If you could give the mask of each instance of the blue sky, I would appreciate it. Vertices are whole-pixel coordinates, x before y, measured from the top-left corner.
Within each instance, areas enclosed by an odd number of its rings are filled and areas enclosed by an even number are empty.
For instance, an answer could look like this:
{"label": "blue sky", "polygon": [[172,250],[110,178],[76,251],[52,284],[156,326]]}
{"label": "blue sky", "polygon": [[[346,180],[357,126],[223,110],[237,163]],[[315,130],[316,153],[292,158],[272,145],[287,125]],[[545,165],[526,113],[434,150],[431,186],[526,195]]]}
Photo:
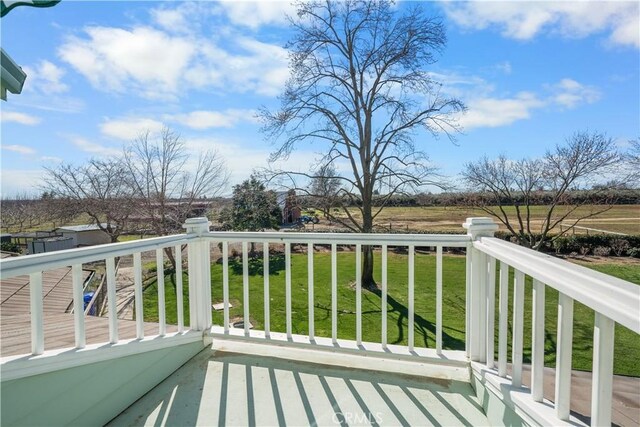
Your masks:
{"label": "blue sky", "polygon": [[[228,164],[234,185],[249,176],[253,168],[263,166],[274,146],[261,135],[254,113],[261,105],[274,108],[287,76],[287,52],[282,48],[291,35],[283,16],[294,11],[288,2],[228,2],[78,1],[64,0],[53,8],[18,7],[1,20],[2,46],[28,73],[23,93],[2,103],[1,141],[2,193],[7,196],[20,191],[32,191],[42,177],[42,166],[116,154],[143,130],[157,131],[165,123],[181,133],[190,151],[215,148]],[[485,155],[492,157],[503,153],[514,158],[538,156],[577,130],[605,131],[624,151],[627,140],[640,136],[640,14],[638,2],[423,2],[422,7],[442,17],[447,29],[448,45],[431,71],[447,93],[462,98],[470,110],[459,120],[465,129],[454,145],[445,138],[435,139],[426,133],[415,138],[445,175],[457,175],[464,163]],[[310,145],[295,152],[288,162],[303,169],[317,156]]]}

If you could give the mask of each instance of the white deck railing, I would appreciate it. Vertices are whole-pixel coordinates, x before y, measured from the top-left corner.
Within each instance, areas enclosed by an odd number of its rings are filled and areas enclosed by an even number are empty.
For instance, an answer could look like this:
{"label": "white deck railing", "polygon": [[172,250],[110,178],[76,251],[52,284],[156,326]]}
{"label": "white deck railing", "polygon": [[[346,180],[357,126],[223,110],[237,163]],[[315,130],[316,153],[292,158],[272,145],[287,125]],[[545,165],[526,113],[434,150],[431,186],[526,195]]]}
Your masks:
{"label": "white deck railing", "polygon": [[[497,375],[507,378],[507,353],[509,269],[514,271],[512,319],[512,365],[511,386],[522,387],[524,306],[525,276],[532,277],[532,353],[530,399],[534,402],[543,402],[545,319],[545,290],[547,286],[558,291],[558,316],[554,415],[561,420],[568,420],[570,415],[572,343],[573,333],[573,302],[577,301],[594,310],[595,318],[593,345],[591,425],[611,425],[612,391],[614,348],[614,327],[616,322],[640,335],[640,286],[626,281],[491,237],[496,227],[488,219],[472,218],[464,224],[473,240],[473,248],[468,255],[468,265],[471,293],[467,303],[470,340],[466,342],[470,359],[484,364],[490,369],[494,369],[494,319],[497,304],[499,317],[498,336],[498,358]],[[498,275],[499,295],[496,305],[496,266],[499,262]]]}
{"label": "white deck railing", "polygon": [[[152,251],[156,253],[158,293],[158,339],[167,339],[167,346],[175,336],[167,336],[164,291],[164,250],[171,247],[176,260],[176,289],[182,290],[182,245],[188,246],[189,307],[190,313],[188,328],[183,315],[183,292],[177,292],[177,320],[179,333],[190,331],[208,332],[212,326],[211,286],[221,286],[224,305],[222,336],[237,333],[229,328],[229,244],[241,243],[242,265],[244,335],[272,339],[269,288],[269,250],[272,245],[284,246],[285,264],[285,289],[286,341],[293,341],[291,251],[292,245],[306,245],[308,280],[308,344],[319,345],[314,320],[314,245],[329,245],[331,252],[331,335],[322,339],[338,342],[338,308],[337,249],[339,245],[349,245],[355,250],[356,330],[355,349],[368,349],[362,338],[362,287],[361,280],[362,246],[369,245],[380,249],[381,257],[381,334],[378,346],[387,347],[388,251],[390,247],[406,247],[408,255],[408,335],[407,354],[419,355],[414,347],[415,247],[434,247],[436,251],[436,354],[442,354],[442,318],[443,248],[466,248],[466,355],[472,360],[494,371],[495,313],[498,309],[498,355],[496,375],[507,379],[507,353],[509,269],[513,268],[512,376],[508,380],[513,387],[521,387],[522,381],[525,276],[533,278],[533,316],[531,402],[541,402],[544,361],[544,310],[546,285],[559,291],[555,411],[557,418],[565,421],[569,416],[573,315],[573,300],[578,301],[595,311],[592,413],[592,424],[597,425],[610,424],[614,325],[618,323],[640,334],[640,287],[624,281],[538,253],[492,237],[497,226],[488,218],[470,218],[464,225],[468,230],[468,235],[435,235],[208,232],[209,222],[203,218],[193,218],[185,224],[186,234],[20,257],[0,262],[0,279],[26,274],[30,275],[32,355],[44,354],[42,279],[42,271],[67,266],[72,266],[74,291],[75,345],[78,350],[85,347],[85,336],[81,272],[83,263],[105,260],[109,303],[109,341],[119,343],[116,309],[115,257],[133,256],[137,339],[144,339],[142,272],[141,252]],[[250,305],[248,246],[251,242],[263,245],[264,329],[259,335],[249,329]],[[211,283],[210,248],[221,243],[222,255],[222,283]],[[496,302],[496,283],[500,287]]]}

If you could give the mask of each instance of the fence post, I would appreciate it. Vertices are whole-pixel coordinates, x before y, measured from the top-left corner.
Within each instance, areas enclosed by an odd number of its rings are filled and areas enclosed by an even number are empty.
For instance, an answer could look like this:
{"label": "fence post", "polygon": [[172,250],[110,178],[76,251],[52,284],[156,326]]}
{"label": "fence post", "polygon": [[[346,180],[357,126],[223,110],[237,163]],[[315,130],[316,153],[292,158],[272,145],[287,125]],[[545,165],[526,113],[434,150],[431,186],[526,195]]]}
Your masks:
{"label": "fence post", "polygon": [[[487,282],[488,272],[486,255],[471,246],[470,256],[466,259],[471,262],[470,273],[467,278],[468,297],[466,301],[466,310],[469,314],[468,331],[466,335],[468,339],[469,356],[471,360],[483,362],[486,360],[487,336],[486,326],[487,294]],[[493,237],[498,227],[491,218],[483,217],[468,218],[463,225],[472,243],[483,237]]]}
{"label": "fence post", "polygon": [[189,290],[190,329],[201,331],[205,330],[211,326],[210,270],[209,255],[209,242],[201,238],[204,235],[209,232],[210,223],[206,217],[188,218],[183,226],[191,238],[188,244],[188,266]]}

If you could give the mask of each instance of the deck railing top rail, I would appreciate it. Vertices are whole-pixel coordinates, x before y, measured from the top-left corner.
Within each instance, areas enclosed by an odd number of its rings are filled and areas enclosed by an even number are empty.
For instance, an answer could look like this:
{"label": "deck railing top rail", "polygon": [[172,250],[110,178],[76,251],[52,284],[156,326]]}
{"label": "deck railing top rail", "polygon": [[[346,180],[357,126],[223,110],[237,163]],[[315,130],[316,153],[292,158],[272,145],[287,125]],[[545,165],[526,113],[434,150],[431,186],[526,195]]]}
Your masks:
{"label": "deck railing top rail", "polygon": [[106,258],[130,255],[134,253],[144,252],[187,243],[193,236],[186,234],[173,235],[126,242],[122,242],[96,246],[70,249],[5,259],[0,262],[0,279],[4,279],[30,273],[101,260]]}
{"label": "deck railing top rail", "polygon": [[466,247],[470,242],[469,236],[461,234],[375,234],[349,233],[287,232],[237,232],[209,232],[204,236],[215,241],[239,242],[274,243],[280,242],[301,243],[351,245],[358,244],[379,246],[385,244],[391,246],[405,246],[409,245],[422,246]]}
{"label": "deck railing top rail", "polygon": [[538,280],[630,329],[636,333],[640,333],[640,286],[612,276],[544,254],[527,249],[494,237],[482,237],[474,243],[474,247],[491,256],[506,263],[527,275]]}

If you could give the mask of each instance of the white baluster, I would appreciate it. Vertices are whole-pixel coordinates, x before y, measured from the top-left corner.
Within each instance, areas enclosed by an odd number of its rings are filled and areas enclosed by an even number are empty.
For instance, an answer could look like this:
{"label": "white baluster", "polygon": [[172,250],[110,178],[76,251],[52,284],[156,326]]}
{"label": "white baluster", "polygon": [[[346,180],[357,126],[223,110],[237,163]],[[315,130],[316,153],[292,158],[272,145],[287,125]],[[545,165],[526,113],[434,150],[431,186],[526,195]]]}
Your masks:
{"label": "white baluster", "polygon": [[44,353],[44,338],[43,315],[43,291],[42,272],[30,273],[30,279],[29,283],[30,291],[31,332],[31,349],[33,355],[38,355]]}
{"label": "white baluster", "polygon": [[116,276],[115,259],[112,257],[105,259],[106,267],[107,298],[108,304],[109,326],[109,335],[111,343],[117,343],[119,338],[118,333],[117,299],[116,292]]}
{"label": "white baluster", "polygon": [[381,341],[383,348],[387,348],[387,285],[387,245],[383,244],[381,250],[381,259],[382,301],[382,324]]}
{"label": "white baluster", "polygon": [[176,277],[176,295],[177,313],[178,331],[183,333],[184,329],[184,320],[183,297],[183,279],[182,256],[182,249],[181,245],[176,245],[174,248],[174,257],[176,264],[175,279]]}
{"label": "white baluster", "polygon": [[509,266],[501,260],[500,265],[499,288],[500,297],[499,304],[499,336],[498,341],[499,345],[498,354],[498,375],[505,378],[507,371],[507,351],[508,347],[507,343],[508,325],[508,301],[509,279]]}
{"label": "white baluster", "polygon": [[136,321],[136,335],[138,339],[144,339],[144,326],[143,303],[142,274],[141,252],[133,253],[134,282],[135,315]]}
{"label": "white baluster", "polygon": [[544,368],[544,357],[545,335],[544,327],[545,313],[545,284],[535,279],[533,281],[533,301],[532,334],[532,353],[531,376],[531,389],[532,399],[538,402],[542,402],[543,398]]}
{"label": "white baluster", "polygon": [[164,258],[163,249],[156,249],[156,278],[158,297],[158,309],[159,335],[164,336],[166,333],[166,311],[164,277]]}
{"label": "white baluster", "polygon": [[308,259],[308,307],[309,337],[312,342],[314,339],[315,335],[314,300],[314,248],[313,243],[309,243],[307,247]]}
{"label": "white baluster", "polygon": [[332,339],[335,344],[337,341],[337,276],[337,246],[334,242],[331,246],[331,266],[332,270],[331,279],[332,305],[331,317],[332,319]]}
{"label": "white baluster", "polygon": [[524,313],[524,285],[525,277],[523,272],[515,270],[514,286],[513,319],[513,333],[512,352],[512,384],[516,387],[522,387],[522,382],[523,345]]}
{"label": "white baluster", "polygon": [[356,337],[357,345],[360,346],[362,342],[362,294],[361,296],[362,290],[362,257],[361,259],[362,251],[362,244],[356,244],[356,312]]}
{"label": "white baluster", "polygon": [[247,337],[250,333],[249,322],[250,324],[249,301],[249,272],[248,249],[248,242],[244,241],[242,244],[242,251],[243,273],[243,316],[244,332]]}
{"label": "white baluster", "polygon": [[492,257],[488,257],[488,274],[486,290],[486,364],[488,368],[492,369],[494,365],[495,326],[495,278],[496,260]]}
{"label": "white baluster", "polygon": [[264,325],[265,335],[267,339],[270,338],[270,288],[270,262],[269,243],[264,241],[263,246],[263,275],[264,297]]}
{"label": "white baluster", "polygon": [[74,309],[75,343],[76,348],[84,348],[86,344],[85,333],[84,312],[83,289],[82,264],[77,264],[72,266],[72,283],[74,299]]}
{"label": "white baluster", "polygon": [[558,306],[558,329],[556,359],[555,405],[557,417],[562,420],[568,420],[570,413],[571,379],[572,350],[573,328],[573,299],[562,293],[559,293]]}
{"label": "white baluster", "polygon": [[442,246],[437,246],[436,255],[436,348],[437,354],[442,354],[442,269],[443,255]]}
{"label": "white baluster", "polygon": [[415,267],[415,245],[409,245],[408,250],[408,328],[408,343],[409,351],[413,351],[414,347],[414,307]]}
{"label": "white baluster", "polygon": [[595,312],[593,361],[592,388],[591,421],[591,426],[611,426],[612,402],[612,389],[615,323],[616,322],[600,313]]}

